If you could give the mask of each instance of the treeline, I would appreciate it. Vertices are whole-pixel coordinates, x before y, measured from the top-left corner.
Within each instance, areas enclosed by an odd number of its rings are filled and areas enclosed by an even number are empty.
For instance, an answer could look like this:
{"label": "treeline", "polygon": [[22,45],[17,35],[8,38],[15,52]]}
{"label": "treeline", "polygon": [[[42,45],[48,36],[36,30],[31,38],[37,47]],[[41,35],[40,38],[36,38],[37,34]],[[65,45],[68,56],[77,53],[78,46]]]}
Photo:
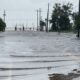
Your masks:
{"label": "treeline", "polygon": [[[51,25],[51,27],[50,27],[49,31],[73,31],[73,30],[76,31],[77,29],[80,29],[80,16],[78,12],[73,12],[73,4],[70,3],[67,3],[67,4],[60,4],[60,3],[57,3],[53,6],[53,11],[52,11],[51,20],[48,21],[50,22]],[[45,26],[44,22],[43,25],[41,26],[41,31],[44,28],[42,26]],[[41,25],[41,24],[40,24]]]}
{"label": "treeline", "polygon": [[74,30],[75,31],[80,29],[80,16],[78,12],[73,12],[73,4],[69,3],[61,5],[61,4],[58,3],[54,5],[52,14],[50,22],[52,25],[50,29],[50,31],[60,31],[58,30],[63,31],[70,31]]}
{"label": "treeline", "polygon": [[51,18],[50,23],[52,23],[52,25],[50,31],[59,31],[57,30],[64,31],[71,30],[72,28],[72,26],[70,22],[70,18],[72,14],[72,4],[68,3],[69,4],[64,5],[66,4],[60,5],[62,4],[55,4],[53,8],[53,12],[51,17],[52,19]]}

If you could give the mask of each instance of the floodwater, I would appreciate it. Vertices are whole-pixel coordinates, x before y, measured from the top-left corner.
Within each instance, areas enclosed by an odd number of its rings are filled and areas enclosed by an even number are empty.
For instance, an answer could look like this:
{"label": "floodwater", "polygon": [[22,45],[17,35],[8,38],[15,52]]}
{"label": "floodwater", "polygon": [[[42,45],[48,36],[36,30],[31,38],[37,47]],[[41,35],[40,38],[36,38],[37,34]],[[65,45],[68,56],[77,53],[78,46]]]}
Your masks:
{"label": "floodwater", "polygon": [[80,40],[76,38],[76,35],[72,33],[60,33],[62,34],[55,33],[37,32],[29,31],[23,32],[17,31],[19,32],[11,31],[7,31],[3,33],[0,33],[0,79],[3,80],[49,80],[48,78],[48,74],[57,73],[62,73],[66,74],[72,70],[80,67]]}

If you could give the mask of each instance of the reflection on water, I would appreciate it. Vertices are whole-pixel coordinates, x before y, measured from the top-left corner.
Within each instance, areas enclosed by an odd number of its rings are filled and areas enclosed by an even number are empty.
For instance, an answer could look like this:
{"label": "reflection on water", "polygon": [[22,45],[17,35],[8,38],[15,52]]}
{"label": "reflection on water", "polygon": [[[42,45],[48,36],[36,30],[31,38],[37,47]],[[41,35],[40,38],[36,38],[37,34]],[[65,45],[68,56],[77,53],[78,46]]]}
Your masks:
{"label": "reflection on water", "polygon": [[79,55],[80,49],[80,41],[76,39],[75,38],[75,34],[71,34],[67,33],[58,35],[57,33],[51,33],[45,34],[47,33],[33,32],[5,32],[0,34],[0,79],[5,80],[27,80],[40,79],[36,77],[39,77],[39,75],[41,80],[48,80],[47,75],[50,73],[66,73],[75,68],[78,68],[80,63],[80,53]]}

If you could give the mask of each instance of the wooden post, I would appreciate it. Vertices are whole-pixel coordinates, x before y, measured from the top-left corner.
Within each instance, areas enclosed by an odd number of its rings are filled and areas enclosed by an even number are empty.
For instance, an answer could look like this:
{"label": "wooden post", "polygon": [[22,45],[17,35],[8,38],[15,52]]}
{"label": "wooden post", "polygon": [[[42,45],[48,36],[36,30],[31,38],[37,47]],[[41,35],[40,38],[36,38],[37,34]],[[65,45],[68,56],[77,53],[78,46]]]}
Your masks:
{"label": "wooden post", "polygon": [[48,6],[47,17],[47,23],[46,28],[46,32],[48,32],[48,27],[49,15],[49,4],[48,2]]}
{"label": "wooden post", "polygon": [[[78,26],[77,35],[78,39],[80,36],[80,26]],[[79,1],[79,18],[80,16],[80,0]]]}

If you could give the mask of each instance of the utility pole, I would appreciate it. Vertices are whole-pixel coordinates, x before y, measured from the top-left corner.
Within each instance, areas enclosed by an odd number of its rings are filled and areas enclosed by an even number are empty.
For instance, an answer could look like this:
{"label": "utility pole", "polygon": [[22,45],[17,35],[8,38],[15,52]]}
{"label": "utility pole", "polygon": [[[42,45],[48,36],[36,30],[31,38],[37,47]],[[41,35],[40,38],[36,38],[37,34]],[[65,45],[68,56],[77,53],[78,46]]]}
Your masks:
{"label": "utility pole", "polygon": [[38,17],[39,11],[37,9],[37,32],[39,30],[38,21]]}
{"label": "utility pole", "polygon": [[42,18],[41,17],[41,8],[39,8],[39,31],[40,29],[40,22]]}
{"label": "utility pole", "polygon": [[41,14],[42,10],[41,12],[41,8],[39,8],[39,20],[41,20],[42,19]]}
{"label": "utility pole", "polygon": [[80,0],[79,1],[79,16],[80,14]]}
{"label": "utility pole", "polygon": [[48,6],[47,17],[47,23],[46,28],[46,32],[48,32],[48,27],[49,15],[49,4],[48,2]]}
{"label": "utility pole", "polygon": [[[80,26],[78,26],[77,32],[77,36],[79,39],[80,35]],[[78,14],[80,18],[80,0],[79,1],[79,14]]]}
{"label": "utility pole", "polygon": [[4,21],[5,22],[6,13],[4,9],[4,15],[3,13]]}

